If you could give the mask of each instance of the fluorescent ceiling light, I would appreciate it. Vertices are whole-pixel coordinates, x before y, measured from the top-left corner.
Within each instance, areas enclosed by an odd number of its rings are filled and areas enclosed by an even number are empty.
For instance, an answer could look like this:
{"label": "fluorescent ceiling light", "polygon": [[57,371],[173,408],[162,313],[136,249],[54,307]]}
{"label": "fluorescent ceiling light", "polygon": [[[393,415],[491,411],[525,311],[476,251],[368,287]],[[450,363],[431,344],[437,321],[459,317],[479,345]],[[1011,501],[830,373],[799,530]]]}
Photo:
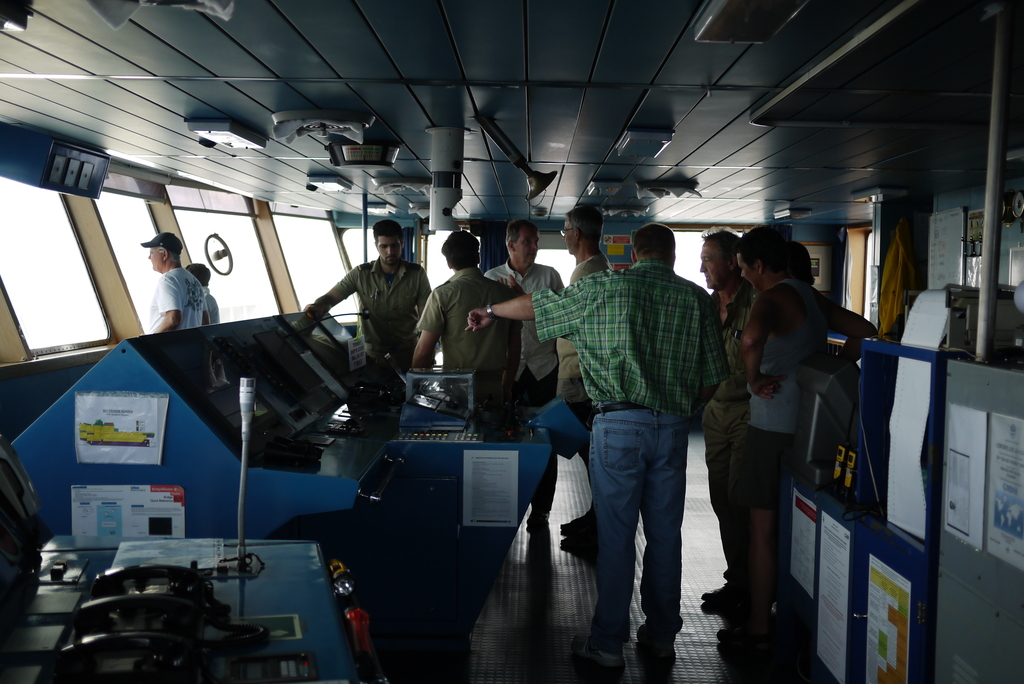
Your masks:
{"label": "fluorescent ceiling light", "polygon": [[367,204],[367,213],[376,216],[385,216],[396,213],[397,210],[395,206],[385,202],[371,202]]}
{"label": "fluorescent ceiling light", "polygon": [[308,185],[314,186],[318,189],[327,192],[347,192],[351,190],[353,186],[351,182],[334,174],[310,174],[307,179]]}
{"label": "fluorescent ceiling light", "polygon": [[221,119],[203,118],[201,119],[184,119],[188,129],[204,139],[233,148],[248,148],[263,149],[268,142],[268,138],[231,119]]}
{"label": "fluorescent ceiling light", "polygon": [[788,207],[774,210],[774,216],[775,220],[799,219],[807,217],[812,213],[811,209],[807,208]]}
{"label": "fluorescent ceiling light", "polygon": [[745,43],[763,43],[769,40],[801,10],[808,0],[773,0],[768,2],[751,0],[707,0],[694,25],[695,40],[701,42]]}
{"label": "fluorescent ceiling light", "polygon": [[656,157],[671,141],[675,131],[671,129],[627,128],[616,145],[619,156],[629,156],[651,158]]}
{"label": "fluorescent ceiling light", "polygon": [[35,14],[21,3],[8,1],[4,0],[0,0],[0,25],[3,31],[25,31],[27,27],[28,19]]}
{"label": "fluorescent ceiling light", "polygon": [[425,193],[432,183],[432,178],[424,178],[402,177],[394,177],[370,178],[375,188],[385,194],[395,194],[405,189],[414,192]]}
{"label": "fluorescent ceiling light", "polygon": [[599,180],[592,180],[585,191],[588,196],[610,196],[616,194],[624,184],[623,181]]}
{"label": "fluorescent ceiling light", "polygon": [[641,206],[612,205],[610,206],[604,206],[600,207],[603,214],[608,217],[619,216],[624,218],[634,216],[644,216],[647,212],[647,207]]}
{"label": "fluorescent ceiling light", "polygon": [[852,191],[851,196],[855,201],[874,202],[880,202],[889,199],[893,199],[906,196],[908,193],[908,189],[904,187],[892,186],[873,186],[873,187]]}
{"label": "fluorescent ceiling light", "polygon": [[651,197],[659,199],[671,196],[678,198],[688,195],[692,195],[700,199],[702,196],[696,189],[698,182],[694,179],[682,181],[646,181],[636,183],[637,193],[637,198],[647,198]]}

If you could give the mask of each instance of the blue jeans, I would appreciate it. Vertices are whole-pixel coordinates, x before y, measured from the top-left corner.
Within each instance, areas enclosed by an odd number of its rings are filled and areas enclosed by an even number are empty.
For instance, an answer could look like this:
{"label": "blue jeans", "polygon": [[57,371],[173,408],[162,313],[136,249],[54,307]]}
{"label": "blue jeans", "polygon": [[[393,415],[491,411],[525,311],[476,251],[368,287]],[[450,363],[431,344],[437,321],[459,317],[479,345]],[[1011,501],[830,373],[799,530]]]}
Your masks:
{"label": "blue jeans", "polygon": [[651,639],[657,642],[670,642],[680,630],[681,530],[685,499],[689,419],[650,410],[622,410],[599,415],[594,418],[590,470],[598,533],[597,583],[598,595],[590,636],[592,646],[608,653],[622,653],[622,644],[630,640],[629,610],[633,592],[635,563],[635,539],[639,516],[643,516],[646,540],[641,585],[641,605]]}

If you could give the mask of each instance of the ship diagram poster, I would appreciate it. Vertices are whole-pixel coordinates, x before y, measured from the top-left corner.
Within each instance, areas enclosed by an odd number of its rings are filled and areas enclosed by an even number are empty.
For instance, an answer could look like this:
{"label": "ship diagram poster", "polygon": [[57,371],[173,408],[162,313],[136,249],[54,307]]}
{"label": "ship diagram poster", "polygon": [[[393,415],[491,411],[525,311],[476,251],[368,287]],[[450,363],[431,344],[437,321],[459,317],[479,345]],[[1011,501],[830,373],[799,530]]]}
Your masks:
{"label": "ship diagram poster", "polygon": [[75,392],[75,438],[77,459],[79,463],[153,465],[161,465],[168,397],[167,393],[108,392]]}

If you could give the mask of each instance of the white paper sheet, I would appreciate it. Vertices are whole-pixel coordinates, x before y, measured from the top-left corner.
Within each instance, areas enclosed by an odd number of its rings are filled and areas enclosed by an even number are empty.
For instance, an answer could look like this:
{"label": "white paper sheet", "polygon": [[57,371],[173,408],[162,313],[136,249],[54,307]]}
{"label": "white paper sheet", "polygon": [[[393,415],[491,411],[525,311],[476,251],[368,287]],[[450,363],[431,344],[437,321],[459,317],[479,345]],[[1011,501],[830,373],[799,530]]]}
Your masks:
{"label": "white paper sheet", "polygon": [[817,654],[840,684],[845,684],[847,641],[851,537],[850,532],[835,519],[822,511],[821,516],[821,528],[818,613]]}
{"label": "white paper sheet", "polygon": [[152,540],[121,542],[110,569],[115,570],[140,565],[172,565],[189,567],[194,560],[198,569],[215,569],[219,562],[224,559],[224,544],[222,539],[212,538],[201,539]]}
{"label": "white paper sheet", "polygon": [[947,411],[948,433],[945,468],[944,523],[946,531],[956,536],[980,550],[984,547],[985,485],[985,468],[988,438],[987,413],[978,410],[950,404]]}
{"label": "white paper sheet", "polygon": [[867,684],[905,684],[908,680],[909,659],[908,655],[911,583],[871,554],[869,562],[867,622],[866,675]]}
{"label": "white paper sheet", "polygon": [[161,465],[166,415],[169,398],[165,393],[109,392],[75,392],[75,434],[76,454],[79,463]]}
{"label": "white paper sheet", "polygon": [[928,290],[917,297],[911,309],[901,343],[904,345],[934,349],[938,348],[945,334],[949,311],[946,305],[946,290]]}
{"label": "white paper sheet", "polygon": [[790,566],[791,573],[812,599],[814,598],[815,548],[817,512],[815,504],[794,489],[793,493],[792,530]]}
{"label": "white paper sheet", "polygon": [[986,550],[993,555],[1004,560],[1019,569],[1024,570],[1024,419],[996,414],[990,414],[990,435],[988,453],[988,517]]}
{"label": "white paper sheet", "polygon": [[518,512],[518,451],[498,450],[465,450],[464,456],[463,499],[463,526],[517,526],[519,521]]}
{"label": "white paper sheet", "polygon": [[921,464],[922,447],[928,418],[931,394],[931,363],[907,358],[899,358],[894,400],[890,421],[890,436],[887,516],[890,521],[921,539],[925,537],[926,506]]}

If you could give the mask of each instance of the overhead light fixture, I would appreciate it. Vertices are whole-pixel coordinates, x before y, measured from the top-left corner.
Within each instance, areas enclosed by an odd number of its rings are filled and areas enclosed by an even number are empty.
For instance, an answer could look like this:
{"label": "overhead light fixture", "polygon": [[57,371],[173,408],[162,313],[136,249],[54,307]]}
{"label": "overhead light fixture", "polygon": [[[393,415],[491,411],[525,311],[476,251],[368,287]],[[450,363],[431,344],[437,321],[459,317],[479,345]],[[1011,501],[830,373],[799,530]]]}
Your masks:
{"label": "overhead light fixture", "polygon": [[232,119],[197,118],[184,120],[189,130],[195,133],[200,137],[213,143],[233,148],[263,149],[266,145],[269,139]]}
{"label": "overhead light fixture", "polygon": [[343,136],[358,143],[362,143],[364,130],[374,123],[375,117],[370,114],[345,110],[290,110],[271,114],[274,123],[273,137],[285,144],[290,144],[302,136],[310,136],[320,139],[323,144],[329,143],[333,136]]}
{"label": "overhead light fixture", "polygon": [[328,144],[327,147],[332,165],[340,167],[361,170],[389,170],[393,167],[402,145],[396,142],[370,141],[360,144],[338,140]]}
{"label": "overhead light fixture", "polygon": [[1012,161],[1018,160],[1024,157],[1024,146],[1018,146],[1018,147],[1007,149],[1006,154],[1006,161]]}
{"label": "overhead light fixture", "polygon": [[803,219],[812,213],[812,210],[808,208],[787,207],[774,210],[774,216],[775,220]]}
{"label": "overhead light fixture", "polygon": [[808,0],[774,0],[770,2],[754,2],[750,0],[708,0],[694,23],[695,40],[701,42],[746,43],[763,43],[769,40],[801,10]]}
{"label": "overhead light fixture", "polygon": [[414,203],[410,203],[408,209],[408,213],[415,214],[424,219],[430,218],[430,202],[416,202]]}
{"label": "overhead light fixture", "polygon": [[310,174],[307,179],[307,184],[318,190],[326,192],[349,192],[353,186],[351,182],[334,174]]}
{"label": "overhead light fixture", "polygon": [[591,181],[586,190],[587,196],[610,196],[616,194],[624,185],[623,181],[597,180]]}
{"label": "overhead light fixture", "polygon": [[422,178],[402,177],[394,177],[370,178],[375,188],[384,194],[395,194],[403,190],[408,190],[413,192],[424,193],[431,186],[432,178]]}
{"label": "overhead light fixture", "polygon": [[855,201],[872,202],[879,202],[906,196],[908,193],[908,189],[904,187],[892,186],[875,186],[851,192],[851,196]]}
{"label": "overhead light fixture", "polygon": [[647,212],[647,207],[621,205],[601,206],[600,208],[604,216],[612,217],[617,216],[625,218],[637,216],[645,216]]}
{"label": "overhead light fixture", "polygon": [[27,28],[28,19],[35,14],[21,3],[4,0],[0,2],[0,27],[5,31],[25,31]]}
{"label": "overhead light fixture", "polygon": [[385,216],[396,213],[397,210],[395,206],[385,202],[369,202],[367,205],[367,213],[376,216]]}
{"label": "overhead light fixture", "polygon": [[691,195],[701,199],[702,195],[695,189],[699,184],[696,178],[682,181],[645,181],[636,183],[637,193],[637,198],[646,198],[651,197],[659,199],[671,196],[678,198]]}
{"label": "overhead light fixture", "polygon": [[616,145],[618,156],[628,156],[648,158],[654,158],[663,151],[671,141],[675,131],[671,129],[627,128]]}
{"label": "overhead light fixture", "polygon": [[557,175],[556,171],[545,173],[536,172],[528,164],[526,159],[513,143],[498,126],[493,119],[483,116],[473,117],[488,136],[516,168],[520,169],[526,174],[528,182],[528,193],[525,199],[529,201],[537,197],[547,188]]}

